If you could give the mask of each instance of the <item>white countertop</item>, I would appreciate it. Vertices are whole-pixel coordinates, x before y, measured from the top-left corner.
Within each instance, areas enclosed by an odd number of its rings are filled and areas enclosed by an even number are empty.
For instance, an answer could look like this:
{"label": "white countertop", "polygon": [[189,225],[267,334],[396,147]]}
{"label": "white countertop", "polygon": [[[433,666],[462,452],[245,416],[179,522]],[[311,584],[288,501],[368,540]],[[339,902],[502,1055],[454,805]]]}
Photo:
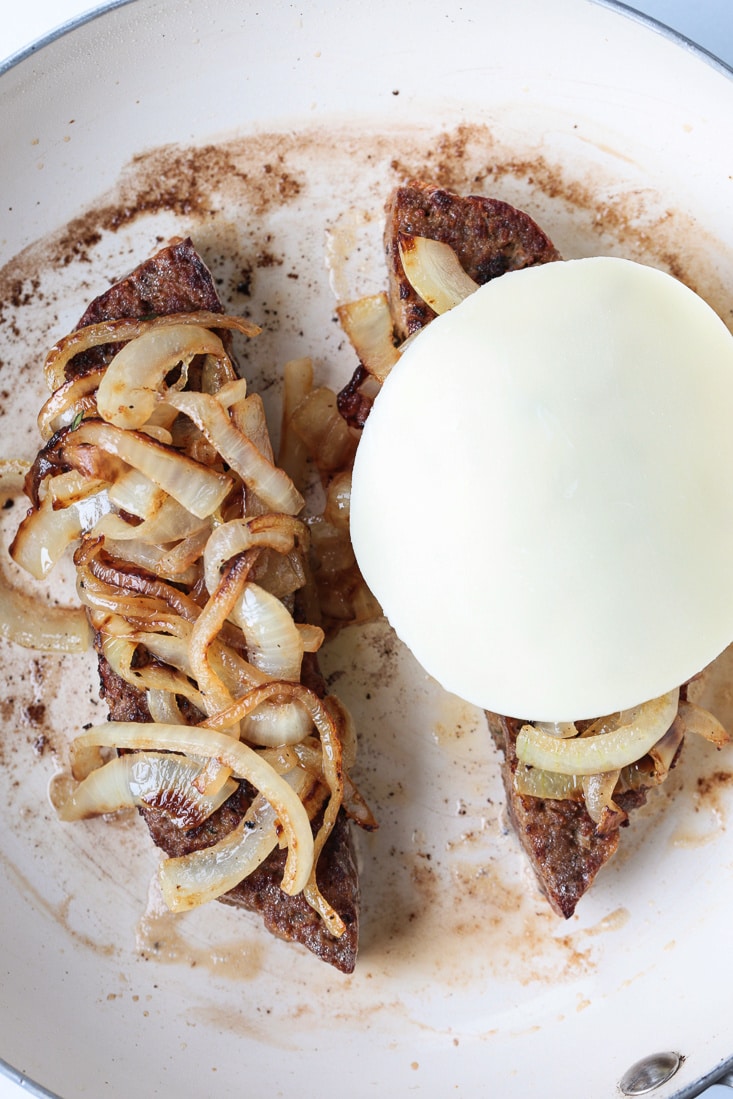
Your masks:
{"label": "white countertop", "polygon": [[[733,67],[733,0],[637,0],[628,6],[647,14],[676,31]],[[13,5],[10,12],[6,11],[0,24],[0,62],[39,40],[95,10],[99,6],[88,0],[21,0]],[[0,1069],[0,1099],[18,1099],[22,1096],[43,1094],[36,1090],[21,1086],[4,1075]],[[715,1087],[706,1092],[706,1097],[716,1095],[733,1095],[729,1088]]]}

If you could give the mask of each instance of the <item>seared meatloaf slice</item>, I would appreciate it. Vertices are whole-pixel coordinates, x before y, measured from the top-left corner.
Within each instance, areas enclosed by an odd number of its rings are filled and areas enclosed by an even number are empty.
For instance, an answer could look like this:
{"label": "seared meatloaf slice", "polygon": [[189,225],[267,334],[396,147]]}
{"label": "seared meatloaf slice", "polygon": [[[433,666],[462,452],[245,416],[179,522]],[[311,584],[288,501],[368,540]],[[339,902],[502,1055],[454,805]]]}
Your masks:
{"label": "seared meatloaf slice", "polygon": [[[318,863],[318,883],[324,895],[341,917],[347,929],[339,939],[334,938],[302,895],[288,896],[279,888],[286,854],[276,849],[254,873],[220,899],[225,903],[260,913],[268,929],[277,936],[303,944],[317,956],[347,974],[354,970],[358,945],[360,896],[357,870],[349,824],[342,810],[334,829],[322,851]],[[223,311],[210,273],[189,239],[173,241],[92,302],[79,322],[79,327],[119,317],[137,317],[198,310]],[[188,830],[177,827],[161,809],[141,809],[154,843],[169,855],[180,855],[214,844],[238,824],[252,801],[253,791],[243,785],[202,825]],[[100,691],[108,706],[111,721],[151,721],[144,694],[118,676],[99,652]],[[77,356],[70,364],[75,376],[109,359],[110,347]],[[325,693],[314,655],[305,654],[303,681],[320,695]]]}
{"label": "seared meatloaf slice", "polygon": [[[390,308],[398,341],[420,330],[434,318],[434,312],[421,300],[407,280],[400,260],[399,235],[425,236],[451,245],[465,270],[480,285],[506,272],[561,259],[553,243],[528,215],[499,200],[476,196],[463,197],[431,184],[415,181],[395,189],[387,202],[384,244],[388,270]],[[568,918],[600,869],[618,848],[619,828],[600,835],[582,801],[545,799],[518,794],[514,780],[517,763],[514,744],[522,723],[490,713],[489,722],[494,741],[503,755],[502,774],[510,820],[538,881],[555,912]],[[358,388],[366,375],[357,373],[340,396],[343,407],[353,413],[350,423],[363,422],[371,404],[362,400]],[[626,813],[644,803],[646,791],[641,789],[617,795],[615,801]]]}

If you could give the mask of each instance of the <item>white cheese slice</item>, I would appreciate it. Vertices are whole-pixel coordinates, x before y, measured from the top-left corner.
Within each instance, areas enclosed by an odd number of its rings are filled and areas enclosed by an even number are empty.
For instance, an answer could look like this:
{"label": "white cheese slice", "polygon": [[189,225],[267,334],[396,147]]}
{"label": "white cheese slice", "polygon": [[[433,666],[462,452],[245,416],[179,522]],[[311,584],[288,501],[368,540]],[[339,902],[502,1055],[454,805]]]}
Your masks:
{"label": "white cheese slice", "polygon": [[733,640],[733,338],[721,320],[698,296],[664,272],[625,260],[605,257],[558,262],[507,274],[491,282],[433,322],[407,347],[376,400],[358,449],[353,477],[350,529],[358,564],[393,627],[424,668],[448,690],[485,709],[532,720],[575,720],[616,711],[660,695],[698,672]]}

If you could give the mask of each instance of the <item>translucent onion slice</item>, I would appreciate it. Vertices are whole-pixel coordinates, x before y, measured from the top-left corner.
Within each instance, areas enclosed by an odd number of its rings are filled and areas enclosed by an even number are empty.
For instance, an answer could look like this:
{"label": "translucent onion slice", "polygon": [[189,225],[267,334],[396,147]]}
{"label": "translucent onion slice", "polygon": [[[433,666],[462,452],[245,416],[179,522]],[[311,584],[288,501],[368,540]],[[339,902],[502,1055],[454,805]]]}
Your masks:
{"label": "translucent onion slice", "polygon": [[130,469],[113,483],[109,489],[109,497],[113,504],[120,509],[143,520],[150,518],[155,514],[167,498],[167,494],[156,484],[138,470]]}
{"label": "translucent onion slice", "polygon": [[595,736],[561,739],[542,732],[530,725],[523,726],[517,738],[516,751],[518,759],[531,766],[568,775],[591,775],[619,769],[639,759],[649,751],[671,726],[677,713],[679,690],[675,689],[660,697],[630,710],[628,722],[613,731]]}
{"label": "translucent onion slice", "polygon": [[[378,827],[378,823],[367,803],[346,771],[343,777],[344,789],[342,806],[347,815],[367,831],[375,831]],[[294,749],[294,753],[297,759],[303,767],[316,777],[323,778],[322,757],[320,747],[316,741],[311,739],[298,745]]]}
{"label": "translucent onion slice", "polygon": [[578,736],[578,730],[574,722],[535,722],[534,727],[540,731],[556,738],[565,739]]}
{"label": "translucent onion slice", "polygon": [[[91,643],[91,630],[83,608],[66,608],[48,605],[44,602],[33,598],[27,591],[16,588],[0,568],[0,636],[24,647],[46,652],[58,652],[79,653],[87,650]],[[25,477],[30,467],[28,463],[10,460],[0,462],[0,504],[4,505],[9,500],[22,496]]]}
{"label": "translucent onion slice", "polygon": [[[175,586],[123,561],[116,560],[104,552],[102,538],[84,538],[74,554],[74,562],[77,567],[78,588],[83,594],[88,589],[107,590],[110,595],[116,595],[124,599],[136,595],[160,602],[180,616],[194,622],[200,614],[200,607],[191,597]],[[141,602],[140,614],[146,613]]]}
{"label": "translucent onion slice", "polygon": [[343,761],[341,743],[341,711],[339,707],[331,708],[312,691],[300,683],[274,682],[263,687],[254,689],[225,712],[208,719],[209,724],[225,728],[230,721],[244,718],[263,702],[270,699],[291,700],[299,702],[309,714],[320,738],[323,778],[329,790],[329,797],[319,829],[314,840],[314,853],[311,871],[303,893],[310,906],[318,913],[336,938],[344,932],[343,921],[322,894],[316,881],[316,866],[319,855],[332,830],[343,801],[344,791]]}
{"label": "translucent onion slice", "polygon": [[275,702],[265,702],[243,719],[241,723],[241,738],[251,744],[263,747],[275,747],[298,744],[308,736],[313,727],[311,719],[307,712],[296,703],[290,702],[279,703]]}
{"label": "translucent onion slice", "polygon": [[154,663],[132,668],[132,661],[138,644],[128,637],[103,637],[102,650],[105,658],[114,672],[123,680],[143,692],[152,689],[165,690],[172,694],[184,697],[202,713],[206,713],[202,695],[185,675]]}
{"label": "translucent onion slice", "polygon": [[85,612],[80,608],[50,607],[44,603],[11,586],[0,572],[0,636],[26,648],[32,648],[42,653],[85,653],[91,646],[91,633]]}
{"label": "translucent onion slice", "polygon": [[337,530],[348,533],[350,520],[351,489],[352,477],[351,470],[335,474],[329,484],[327,490],[325,506],[323,511],[324,519]]}
{"label": "translucent onion slice", "polygon": [[213,396],[196,392],[168,393],[167,402],[191,419],[227,463],[271,510],[295,515],[302,509],[304,501],[287,474],[266,458],[255,445],[232,421],[226,411]]}
{"label": "translucent onion slice", "polygon": [[272,678],[295,681],[300,681],[302,661],[304,649],[303,639],[290,613],[281,601],[255,583],[247,581],[229,616],[241,629],[245,639],[249,661],[257,668]]}
{"label": "translucent onion slice", "polygon": [[251,783],[272,805],[282,828],[287,849],[287,856],[281,887],[287,895],[294,895],[304,890],[310,879],[314,856],[314,841],[308,816],[298,796],[283,778],[251,748],[227,735],[208,728],[133,722],[109,722],[93,727],[74,741],[71,753],[83,751],[91,745],[177,752],[183,754],[217,759],[220,763],[231,768],[234,775]]}
{"label": "translucent onion slice", "polygon": [[236,378],[224,384],[215,394],[217,400],[225,409],[229,410],[235,405],[246,400],[247,395],[248,383],[247,378]]}
{"label": "translucent onion slice", "polygon": [[243,318],[206,311],[163,315],[150,319],[122,318],[96,323],[77,330],[58,341],[48,354],[44,368],[45,379],[50,390],[54,391],[64,384],[66,366],[77,355],[90,348],[119,343],[138,337],[154,329],[187,324],[220,330],[227,329],[241,332],[249,337],[257,336],[262,329]]}
{"label": "translucent onion slice", "polygon": [[225,474],[217,472],[162,444],[139,432],[127,431],[98,420],[85,420],[74,434],[77,443],[88,443],[120,458],[129,465],[143,473],[198,518],[206,518],[217,510],[233,486],[233,480]]}
{"label": "translucent onion slice", "polygon": [[[211,715],[227,709],[235,700],[209,661],[209,652],[221,632],[225,622],[231,615],[242,591],[253,562],[252,554],[242,554],[234,557],[200,614],[192,630],[188,647],[192,671],[202,693],[206,713]],[[239,736],[238,723],[234,722],[230,730],[233,735]]]}
{"label": "translucent onion slice", "polygon": [[98,369],[73,379],[60,386],[43,405],[39,413],[37,422],[41,436],[46,442],[57,431],[72,424],[79,413],[90,412],[96,408],[96,390],[103,373],[103,369]]}
{"label": "translucent onion slice", "polygon": [[165,378],[175,366],[183,362],[189,363],[198,354],[211,355],[218,359],[228,358],[220,338],[212,331],[197,325],[173,325],[151,329],[125,344],[112,359],[99,384],[97,395],[97,407],[101,418],[118,427],[130,430],[143,428],[166,390]]}
{"label": "translucent onion slice", "polygon": [[561,774],[535,767],[529,767],[519,761],[514,774],[514,787],[517,793],[523,796],[528,796],[550,800],[578,800],[583,796],[582,781],[578,776]]}
{"label": "translucent onion slice", "polygon": [[[259,394],[253,393],[244,400],[231,406],[232,420],[241,432],[248,437],[269,462],[274,462],[274,453],[269,433],[263,401]],[[217,399],[221,404],[220,394],[217,394]]]}
{"label": "translucent onion slice", "polygon": [[293,428],[292,417],[296,409],[312,389],[314,373],[312,360],[309,356],[287,361],[283,369],[283,391],[280,442],[278,457],[278,465],[286,471],[300,491],[305,487],[307,472],[307,449],[304,442]]}
{"label": "translucent onion slice", "polygon": [[146,702],[153,722],[167,724],[187,724],[175,696],[168,691],[157,688],[151,688],[146,691]]}
{"label": "translucent onion slice", "polygon": [[680,702],[679,711],[680,717],[683,724],[685,733],[692,733],[703,737],[718,748],[722,747],[730,741],[730,737],[723,725],[713,714],[688,700]]}
{"label": "translucent onion slice", "polygon": [[405,275],[415,291],[435,313],[441,314],[451,309],[478,289],[478,285],[463,269],[455,251],[447,244],[427,238],[400,233],[398,241],[401,261]]}
{"label": "translucent onion slice", "polygon": [[59,808],[59,819],[68,822],[84,819],[133,807],[160,808],[180,828],[194,828],[201,824],[234,793],[238,784],[232,780],[226,781],[215,794],[202,794],[196,784],[207,764],[171,753],[135,752],[111,760],[87,776]]}
{"label": "translucent onion slice", "polygon": [[339,412],[336,394],[327,387],[318,387],[311,390],[294,412],[291,420],[293,429],[301,439],[320,471],[328,473],[338,471],[350,466],[356,449],[357,439]]}
{"label": "translucent onion slice", "polygon": [[[680,712],[664,736],[650,749],[649,759],[653,765],[653,784],[659,784],[665,780],[670,770],[685,736],[686,728]],[[680,703],[680,708],[684,704]]]}
{"label": "translucent onion slice", "polygon": [[136,525],[129,523],[117,514],[110,514],[97,523],[95,532],[111,539],[119,541],[126,540],[145,541],[153,545],[166,545],[189,537],[203,530],[209,530],[211,526],[211,517],[200,519],[172,498],[166,498],[153,515]]}
{"label": "translucent onion slice", "polygon": [[[69,546],[80,538],[82,534],[92,531],[100,519],[111,511],[111,504],[105,487],[73,501],[64,507],[57,507],[52,486],[39,507],[30,511],[20,524],[9,549],[10,557],[36,579],[45,579],[61,558]],[[94,482],[89,489],[99,488],[100,482]]]}
{"label": "translucent onion slice", "polygon": [[613,800],[613,795],[620,776],[620,770],[615,770],[593,775],[587,775],[582,778],[582,786],[584,794],[586,807],[589,815],[596,825],[597,834],[605,835],[617,829],[628,819],[626,813]]}
{"label": "translucent onion slice", "polygon": [[[177,561],[172,551],[140,539],[118,540],[105,538],[105,547],[116,559],[137,565],[161,578],[192,586],[197,580],[197,569],[188,566],[197,559],[197,554],[193,554],[192,561],[188,561],[189,555],[185,548],[190,544],[188,539],[179,544],[182,555]],[[197,545],[196,541],[201,535],[195,535],[192,545]],[[203,531],[203,538],[207,532]]]}
{"label": "translucent onion slice", "polygon": [[387,296],[383,291],[337,307],[337,312],[341,325],[355,350],[363,367],[381,383],[387,376],[399,357],[394,341],[393,323]]}
{"label": "translucent onion slice", "polygon": [[[215,899],[232,889],[248,876],[265,860],[278,844],[277,820],[273,808],[262,795],[257,795],[239,825],[214,845],[162,863],[159,874],[159,880],[163,897],[170,910],[176,912],[186,911]],[[315,784],[304,771],[296,767],[284,776],[302,802]]]}

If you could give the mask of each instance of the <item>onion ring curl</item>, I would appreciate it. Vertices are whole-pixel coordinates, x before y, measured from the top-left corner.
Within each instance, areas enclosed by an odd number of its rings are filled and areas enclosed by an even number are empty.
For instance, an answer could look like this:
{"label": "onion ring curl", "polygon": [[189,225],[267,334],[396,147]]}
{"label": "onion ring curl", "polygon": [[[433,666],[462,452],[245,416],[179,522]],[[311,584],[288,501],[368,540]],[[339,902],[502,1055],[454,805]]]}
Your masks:
{"label": "onion ring curl", "polygon": [[322,917],[336,938],[343,934],[344,926],[339,916],[322,895],[316,883],[315,869],[318,857],[333,828],[343,800],[344,792],[341,745],[337,723],[332,713],[315,692],[301,684],[287,681],[276,681],[252,690],[227,710],[206,722],[209,727],[226,727],[227,723],[243,719],[264,702],[274,699],[278,701],[289,699],[298,703],[306,710],[319,734],[322,754],[323,776],[330,793],[321,824],[315,837],[313,866],[306,887],[302,890],[308,902]]}

